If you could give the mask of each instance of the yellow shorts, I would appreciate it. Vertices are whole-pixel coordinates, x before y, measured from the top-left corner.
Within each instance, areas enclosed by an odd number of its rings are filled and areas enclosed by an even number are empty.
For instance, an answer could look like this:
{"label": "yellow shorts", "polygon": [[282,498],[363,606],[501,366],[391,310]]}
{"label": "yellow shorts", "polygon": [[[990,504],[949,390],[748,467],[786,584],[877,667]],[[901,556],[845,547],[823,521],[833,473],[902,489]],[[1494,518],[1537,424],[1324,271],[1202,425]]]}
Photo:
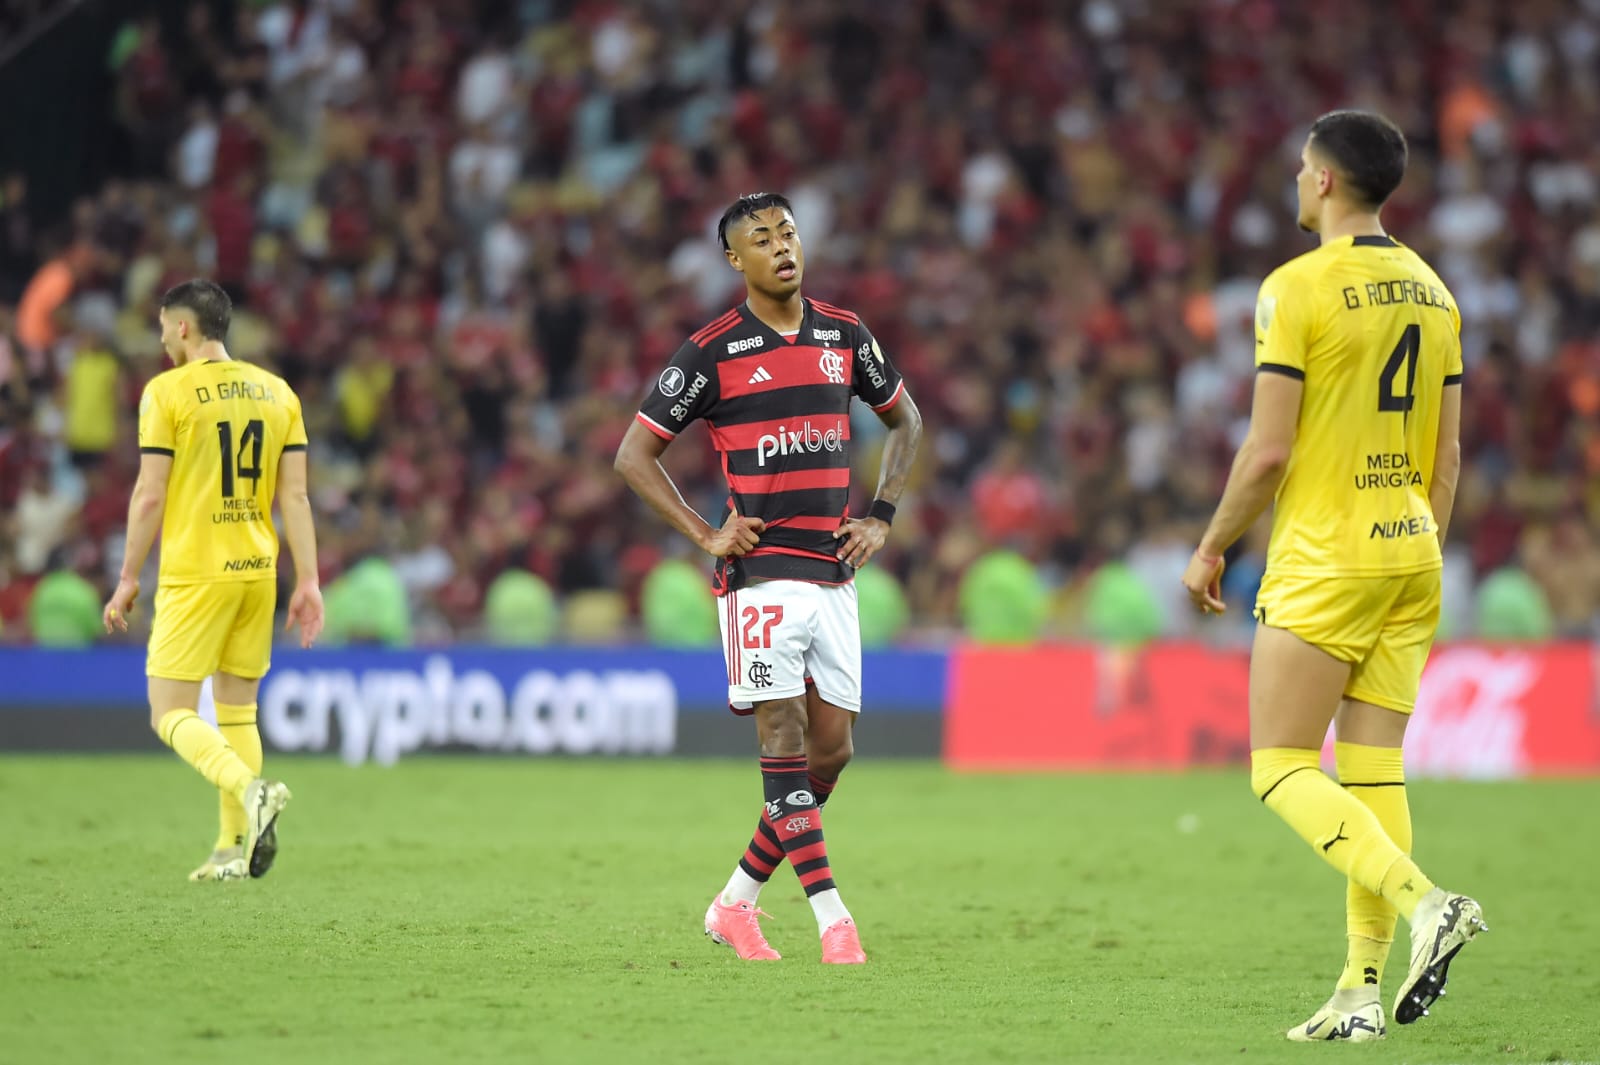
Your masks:
{"label": "yellow shorts", "polygon": [[1258,593],[1255,617],[1259,622],[1288,631],[1334,657],[1353,664],[1344,696],[1408,714],[1414,707],[1422,672],[1437,630],[1440,613],[1441,570],[1435,569],[1413,574],[1396,576],[1329,578],[1265,575]]}
{"label": "yellow shorts", "polygon": [[221,671],[247,679],[259,679],[269,669],[276,595],[276,580],[247,581],[158,587],[154,603],[154,614],[147,658],[147,676],[195,682]]}

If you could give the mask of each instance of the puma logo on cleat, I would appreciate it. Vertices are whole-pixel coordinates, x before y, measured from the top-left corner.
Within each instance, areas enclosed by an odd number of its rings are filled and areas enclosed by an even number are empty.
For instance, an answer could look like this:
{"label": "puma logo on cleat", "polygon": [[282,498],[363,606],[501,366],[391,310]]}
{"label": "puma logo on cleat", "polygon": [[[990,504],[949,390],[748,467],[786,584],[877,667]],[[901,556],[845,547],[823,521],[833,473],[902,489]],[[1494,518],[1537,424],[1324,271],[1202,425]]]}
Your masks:
{"label": "puma logo on cleat", "polygon": [[1333,839],[1322,845],[1322,851],[1326,854],[1334,844],[1342,840],[1348,841],[1349,837],[1343,835],[1343,829],[1346,823],[1342,822],[1336,832],[1336,836]]}

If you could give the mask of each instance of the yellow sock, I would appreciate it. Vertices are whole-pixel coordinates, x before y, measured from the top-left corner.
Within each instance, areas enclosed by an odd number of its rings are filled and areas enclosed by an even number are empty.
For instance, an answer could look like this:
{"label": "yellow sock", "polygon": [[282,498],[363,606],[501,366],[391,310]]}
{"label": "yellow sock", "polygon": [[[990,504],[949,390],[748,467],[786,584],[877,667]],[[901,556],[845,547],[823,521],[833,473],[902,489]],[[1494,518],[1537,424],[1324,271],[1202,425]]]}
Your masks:
{"label": "yellow sock", "polygon": [[[1372,812],[1387,835],[1403,853],[1410,855],[1413,841],[1412,826],[1404,781],[1403,756],[1401,749],[1341,743],[1335,745],[1337,770],[1342,786]],[[1347,890],[1347,920],[1348,950],[1346,964],[1337,985],[1340,989],[1380,983],[1396,929],[1397,911],[1392,904],[1351,880]]]}
{"label": "yellow sock", "polygon": [[1420,898],[1435,886],[1389,837],[1372,811],[1325,775],[1319,767],[1319,752],[1311,749],[1267,748],[1252,751],[1252,790],[1327,862],[1363,887],[1391,902],[1409,920]]}
{"label": "yellow sock", "polygon": [[242,801],[247,788],[256,775],[228,745],[217,730],[212,728],[191,709],[175,709],[167,712],[159,721],[157,732],[162,741],[169,746],[216,787]]}
{"label": "yellow sock", "polygon": [[[219,733],[257,778],[261,775],[263,764],[263,752],[256,720],[257,704],[235,705],[217,703],[215,707]],[[247,818],[241,802],[227,791],[220,791],[220,828],[216,849],[220,850],[242,845],[247,829]]]}

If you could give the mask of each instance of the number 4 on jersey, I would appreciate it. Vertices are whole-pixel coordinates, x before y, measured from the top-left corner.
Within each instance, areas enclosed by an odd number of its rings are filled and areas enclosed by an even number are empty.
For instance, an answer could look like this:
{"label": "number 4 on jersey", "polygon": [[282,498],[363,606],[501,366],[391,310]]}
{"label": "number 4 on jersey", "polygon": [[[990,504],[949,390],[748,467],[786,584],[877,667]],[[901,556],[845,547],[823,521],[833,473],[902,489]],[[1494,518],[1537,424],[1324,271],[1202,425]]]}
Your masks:
{"label": "number 4 on jersey", "polygon": [[[1378,394],[1378,410],[1384,412],[1396,412],[1409,413],[1415,405],[1415,381],[1420,344],[1420,325],[1412,324],[1405,328],[1397,345],[1389,357],[1380,375]],[[1403,363],[1405,367],[1405,390],[1403,395],[1395,394],[1395,383]]]}
{"label": "number 4 on jersey", "polygon": [[249,493],[254,496],[261,473],[261,456],[264,434],[264,422],[257,418],[247,422],[239,439],[236,466],[232,424],[226,421],[218,423],[217,427],[221,459],[221,496],[226,499],[234,497],[236,479],[247,479],[251,481]]}

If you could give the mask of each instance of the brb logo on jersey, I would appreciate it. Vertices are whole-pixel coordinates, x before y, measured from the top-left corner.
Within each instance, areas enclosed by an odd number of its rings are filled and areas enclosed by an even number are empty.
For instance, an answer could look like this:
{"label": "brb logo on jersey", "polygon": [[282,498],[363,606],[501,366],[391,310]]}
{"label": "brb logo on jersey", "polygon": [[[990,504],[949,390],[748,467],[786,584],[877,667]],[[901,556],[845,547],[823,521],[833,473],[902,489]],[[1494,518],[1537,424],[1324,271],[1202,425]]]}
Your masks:
{"label": "brb logo on jersey", "polygon": [[757,335],[752,337],[740,339],[728,342],[727,347],[728,354],[736,354],[747,350],[758,349],[764,347],[764,336]]}
{"label": "brb logo on jersey", "polygon": [[844,356],[832,350],[824,350],[819,359],[819,367],[829,381],[835,384],[845,384],[844,367]]}
{"label": "brb logo on jersey", "polygon": [[777,455],[799,454],[803,452],[842,451],[844,446],[844,434],[842,422],[836,420],[832,428],[825,430],[817,428],[807,419],[801,426],[791,430],[786,425],[779,425],[776,434],[765,434],[758,438],[757,445],[758,465],[764,466],[768,458]]}

